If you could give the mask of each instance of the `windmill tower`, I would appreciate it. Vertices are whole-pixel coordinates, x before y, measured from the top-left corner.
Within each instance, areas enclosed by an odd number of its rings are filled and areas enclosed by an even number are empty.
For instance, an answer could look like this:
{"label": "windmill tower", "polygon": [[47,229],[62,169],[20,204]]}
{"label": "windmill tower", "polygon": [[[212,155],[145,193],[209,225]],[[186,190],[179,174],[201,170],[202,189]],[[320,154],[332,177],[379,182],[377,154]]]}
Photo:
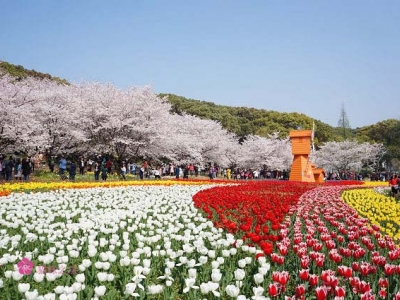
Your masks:
{"label": "windmill tower", "polygon": [[292,145],[292,153],[294,156],[290,174],[289,180],[295,181],[310,182],[324,182],[325,173],[322,168],[318,168],[311,162],[309,157],[311,150],[314,152],[314,123],[313,126],[313,130],[298,130],[290,132],[290,137]]}
{"label": "windmill tower", "polygon": [[294,181],[311,182],[315,182],[312,165],[309,159],[309,155],[311,150],[311,146],[312,130],[297,130],[290,132],[290,137],[292,145],[292,154],[294,155],[293,162],[291,168],[290,176],[289,180]]}

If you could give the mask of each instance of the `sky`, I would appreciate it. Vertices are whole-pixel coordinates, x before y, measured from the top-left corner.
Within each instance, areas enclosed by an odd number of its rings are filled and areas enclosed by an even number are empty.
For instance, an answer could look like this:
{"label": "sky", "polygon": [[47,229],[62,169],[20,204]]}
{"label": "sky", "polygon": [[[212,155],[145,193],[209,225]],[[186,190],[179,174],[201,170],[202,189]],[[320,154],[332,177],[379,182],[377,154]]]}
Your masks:
{"label": "sky", "polygon": [[370,125],[391,118],[400,119],[400,0],[346,0],[286,0],[200,0],[118,0],[114,1],[88,0],[36,0],[0,0],[0,60],[63,78],[71,82],[93,81],[113,84],[122,90],[131,86],[151,85],[155,93],[171,93],[190,98],[230,106],[251,107],[282,112],[298,112],[333,126],[337,126],[343,104],[352,128]]}

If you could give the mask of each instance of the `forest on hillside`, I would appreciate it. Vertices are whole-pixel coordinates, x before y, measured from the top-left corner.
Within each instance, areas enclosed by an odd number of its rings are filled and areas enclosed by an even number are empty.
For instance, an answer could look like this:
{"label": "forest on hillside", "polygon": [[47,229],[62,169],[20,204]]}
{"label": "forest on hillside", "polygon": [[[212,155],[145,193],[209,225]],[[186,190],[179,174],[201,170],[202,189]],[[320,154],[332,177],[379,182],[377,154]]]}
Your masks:
{"label": "forest on hillside", "polygon": [[388,162],[395,160],[400,161],[400,120],[392,119],[384,120],[375,124],[354,129],[348,128],[344,137],[342,127],[333,127],[319,120],[315,120],[301,113],[291,113],[279,112],[271,110],[250,108],[246,107],[235,107],[219,105],[211,102],[190,99],[172,94],[159,94],[164,97],[172,104],[172,111],[179,114],[184,113],[190,114],[205,119],[210,119],[220,122],[225,129],[235,133],[241,137],[251,134],[266,137],[275,132],[279,132],[281,137],[286,137],[291,130],[302,129],[312,129],[314,121],[315,127],[315,144],[317,148],[324,143],[332,141],[342,141],[346,139],[354,139],[360,142],[381,143],[386,147],[387,151],[384,159]]}

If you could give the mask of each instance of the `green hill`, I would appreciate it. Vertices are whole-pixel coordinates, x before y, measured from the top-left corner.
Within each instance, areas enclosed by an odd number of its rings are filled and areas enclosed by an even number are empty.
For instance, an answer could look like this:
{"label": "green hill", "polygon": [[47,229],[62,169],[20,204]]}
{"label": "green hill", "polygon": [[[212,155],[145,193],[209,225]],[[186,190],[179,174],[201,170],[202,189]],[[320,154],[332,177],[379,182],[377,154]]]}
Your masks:
{"label": "green hill", "polygon": [[[314,120],[306,115],[299,113],[288,113],[269,110],[244,107],[235,107],[219,105],[211,102],[190,99],[172,94],[160,94],[160,96],[167,97],[168,101],[172,104],[172,111],[179,114],[185,112],[199,117],[205,119],[210,119],[220,122],[224,128],[243,137],[249,134],[264,136],[279,131],[282,137],[287,136],[290,130],[301,129],[312,129],[313,120],[315,123],[315,142],[316,146],[329,141],[339,141],[343,140],[343,129],[339,127],[333,127],[318,120]],[[363,142],[382,143],[387,148],[388,152],[385,158],[388,164],[394,159],[396,163],[400,163],[400,120],[390,119],[376,123],[377,124],[349,130],[347,137]]]}
{"label": "green hill", "polygon": [[52,76],[50,74],[38,72],[34,70],[28,70],[23,67],[24,66],[18,65],[14,65],[7,62],[1,61],[0,62],[0,69],[5,72],[14,77],[18,80],[22,80],[24,78],[29,77],[33,77],[39,79],[47,79],[55,81],[62,84],[69,84],[67,80]]}
{"label": "green hill", "polygon": [[190,99],[171,94],[162,94],[159,96],[166,96],[168,100],[172,105],[173,112],[178,113],[186,112],[204,119],[210,119],[220,122],[224,128],[241,136],[245,136],[249,134],[263,136],[267,136],[272,133],[279,131],[282,137],[287,136],[290,130],[300,129],[312,129],[314,120],[316,130],[315,137],[316,142],[320,143],[333,140],[340,139],[340,135],[337,129],[329,125],[318,120],[315,120],[301,113],[284,113],[270,110],[241,107],[235,107],[219,105],[209,102]]}

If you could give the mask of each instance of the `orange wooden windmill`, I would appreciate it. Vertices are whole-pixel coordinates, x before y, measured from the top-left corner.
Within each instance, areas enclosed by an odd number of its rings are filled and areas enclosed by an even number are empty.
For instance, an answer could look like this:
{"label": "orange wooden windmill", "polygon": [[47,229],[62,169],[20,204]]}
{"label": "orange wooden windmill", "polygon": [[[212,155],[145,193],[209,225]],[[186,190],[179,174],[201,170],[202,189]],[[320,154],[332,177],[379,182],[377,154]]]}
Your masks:
{"label": "orange wooden windmill", "polygon": [[294,156],[290,174],[289,180],[295,181],[310,182],[324,182],[324,170],[315,167],[315,165],[310,162],[309,157],[311,146],[312,130],[297,130],[290,132],[290,137],[292,145],[292,153]]}

